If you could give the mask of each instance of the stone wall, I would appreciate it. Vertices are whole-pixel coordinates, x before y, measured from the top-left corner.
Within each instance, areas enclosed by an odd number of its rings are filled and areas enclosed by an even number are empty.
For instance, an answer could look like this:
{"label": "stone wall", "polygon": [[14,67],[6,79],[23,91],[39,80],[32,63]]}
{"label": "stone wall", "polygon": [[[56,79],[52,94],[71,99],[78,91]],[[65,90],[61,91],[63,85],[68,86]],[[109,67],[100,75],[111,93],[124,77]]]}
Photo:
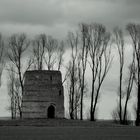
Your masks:
{"label": "stone wall", "polygon": [[64,98],[62,82],[62,77],[60,71],[49,71],[45,70],[41,71],[34,70],[36,71],[28,71],[25,73],[24,92],[23,98],[22,101],[22,117],[25,118],[47,118],[48,116],[48,107],[52,105],[55,109],[55,118],[63,118],[64,116]]}

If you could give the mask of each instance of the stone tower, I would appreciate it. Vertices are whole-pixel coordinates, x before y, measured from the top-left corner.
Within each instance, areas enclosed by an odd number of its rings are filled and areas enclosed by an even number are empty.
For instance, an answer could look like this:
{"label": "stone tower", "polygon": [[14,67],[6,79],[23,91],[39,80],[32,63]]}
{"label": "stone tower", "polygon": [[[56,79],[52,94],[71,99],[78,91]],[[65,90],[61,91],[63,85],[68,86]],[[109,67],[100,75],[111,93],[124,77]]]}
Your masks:
{"label": "stone tower", "polygon": [[22,118],[64,118],[64,98],[62,81],[61,72],[59,71],[38,70],[33,70],[35,71],[28,71],[25,73],[24,92],[23,98],[22,101]]}

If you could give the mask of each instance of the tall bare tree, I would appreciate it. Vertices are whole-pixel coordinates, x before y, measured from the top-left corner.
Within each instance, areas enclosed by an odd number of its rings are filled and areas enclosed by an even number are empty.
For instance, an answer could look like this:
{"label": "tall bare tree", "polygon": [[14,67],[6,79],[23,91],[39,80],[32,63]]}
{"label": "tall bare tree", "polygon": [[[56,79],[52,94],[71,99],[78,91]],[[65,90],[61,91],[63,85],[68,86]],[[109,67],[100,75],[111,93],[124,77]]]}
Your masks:
{"label": "tall bare tree", "polygon": [[80,118],[78,116],[79,112],[80,94],[79,82],[78,77],[78,72],[77,65],[73,66],[75,67],[74,74],[73,76],[72,68],[73,69],[72,67],[72,63],[70,61],[69,64],[67,71],[69,72],[66,82],[67,80],[68,99],[69,97],[69,114],[71,119],[76,119]]}
{"label": "tall bare tree", "polygon": [[132,40],[133,46],[134,51],[136,56],[136,65],[137,69],[136,78],[137,79],[136,82],[138,88],[137,91],[137,109],[136,124],[137,126],[140,125],[140,26],[139,24],[135,24],[129,23],[131,24],[128,24],[126,28],[129,33],[130,36]]}
{"label": "tall bare tree", "polygon": [[76,90],[75,92],[76,87],[77,77],[77,68],[76,64],[77,66],[76,62],[78,54],[78,38],[79,40],[78,34],[75,34],[71,32],[68,35],[68,43],[70,47],[71,53],[71,59],[69,63],[68,69],[69,73],[69,77],[70,81],[69,86],[69,101],[70,105],[69,103],[70,117],[72,119],[74,119],[74,115],[75,105],[74,107],[75,101],[75,96]]}
{"label": "tall bare tree", "polygon": [[123,123],[122,121],[123,124],[128,124],[128,118],[129,120],[128,115],[128,108],[127,110],[128,106],[128,103],[131,97],[131,94],[133,86],[135,73],[135,55],[133,52],[133,57],[132,62],[129,66],[128,71],[128,75],[127,84],[125,92],[126,97],[124,106],[123,117],[123,121],[122,119]]}
{"label": "tall bare tree", "polygon": [[80,73],[79,78],[79,84],[81,92],[80,109],[80,119],[83,120],[83,98],[84,94],[85,82],[85,75],[87,64],[88,53],[89,47],[89,43],[88,30],[89,26],[85,24],[81,24],[80,27],[81,41],[81,45],[79,53],[79,75]]}
{"label": "tall bare tree", "polygon": [[122,119],[123,115],[122,110],[122,99],[123,95],[122,97],[123,92],[122,94],[123,79],[123,75],[124,61],[124,39],[122,30],[117,27],[114,29],[114,41],[117,47],[117,49],[119,56],[119,63],[120,67],[119,72],[119,115],[120,123],[122,123]]}
{"label": "tall bare tree", "polygon": [[91,100],[90,113],[90,117],[91,121],[94,121],[95,119],[95,114],[98,101],[99,97],[100,90],[103,82],[108,72],[111,65],[112,60],[111,57],[111,48],[108,49],[110,39],[110,35],[106,30],[106,29],[103,25],[94,23],[96,24],[91,24],[89,30],[89,35],[90,43],[89,52],[91,61],[89,62],[92,72],[92,81]]}
{"label": "tall bare tree", "polygon": [[24,74],[26,70],[28,70],[30,67],[32,63],[32,62],[30,59],[28,65],[25,71],[22,69],[27,66],[23,66],[23,63],[22,58],[24,57],[24,53],[27,49],[29,45],[29,42],[25,34],[16,34],[12,35],[9,39],[9,46],[8,57],[10,61],[14,66],[15,70],[15,74],[17,74],[18,78],[17,84],[18,83],[16,87],[18,90],[16,94],[18,94],[18,96],[16,96],[20,99],[16,101],[21,101],[19,102],[18,102],[18,106],[20,117],[21,119],[22,117],[21,102],[23,93],[24,91],[24,84],[23,86],[24,80]]}
{"label": "tall bare tree", "polygon": [[57,57],[56,55],[57,59],[57,70],[60,70],[63,64],[63,58],[65,51],[64,47],[64,43],[65,42],[61,41],[58,46],[57,51],[57,55],[56,53]]}
{"label": "tall bare tree", "polygon": [[40,70],[44,69],[43,68],[43,63],[45,51],[46,41],[46,35],[45,34],[41,34],[34,39],[36,40],[33,40],[33,53],[35,61],[34,60],[34,65],[35,69]]}
{"label": "tall bare tree", "polygon": [[12,65],[9,69],[8,78],[9,79],[8,82],[8,94],[10,98],[10,104],[11,118],[13,119],[17,118],[16,117],[17,107],[16,109],[17,105],[15,91],[15,72],[13,71],[15,71]]}
{"label": "tall bare tree", "polygon": [[48,70],[53,70],[54,68],[55,63],[56,65],[56,57],[57,59],[56,55],[57,51],[56,51],[58,47],[58,41],[51,36],[47,36],[46,47],[45,45],[46,50],[45,53],[45,57],[44,58],[46,59],[44,59]]}
{"label": "tall bare tree", "polygon": [[[2,34],[0,32],[0,80],[1,78],[1,77],[4,65],[4,41],[2,37]],[[1,79],[0,81],[0,86],[1,84]]]}

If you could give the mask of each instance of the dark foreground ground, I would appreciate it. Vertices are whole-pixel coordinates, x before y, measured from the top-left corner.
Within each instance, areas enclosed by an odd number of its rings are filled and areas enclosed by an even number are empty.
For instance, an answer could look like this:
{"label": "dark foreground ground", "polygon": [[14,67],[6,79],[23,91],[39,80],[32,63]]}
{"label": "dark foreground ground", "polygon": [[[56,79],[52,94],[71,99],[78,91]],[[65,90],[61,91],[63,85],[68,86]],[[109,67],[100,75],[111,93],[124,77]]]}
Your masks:
{"label": "dark foreground ground", "polygon": [[140,140],[140,128],[118,128],[120,127],[112,128],[108,128],[110,127],[104,128],[100,128],[94,127],[96,128],[86,127],[38,127],[28,126],[30,127],[24,126],[15,126],[17,127],[9,126],[10,127],[3,126],[5,127],[0,127],[0,140]]}
{"label": "dark foreground ground", "polygon": [[[72,121],[62,120],[48,120],[50,121],[41,120],[35,121],[37,120],[30,120],[26,121],[0,121],[0,140],[140,140],[140,127],[130,126],[124,126],[113,124],[109,122],[98,122],[94,123],[88,122]],[[16,126],[13,125],[16,122]],[[43,124],[45,125],[40,125]]]}

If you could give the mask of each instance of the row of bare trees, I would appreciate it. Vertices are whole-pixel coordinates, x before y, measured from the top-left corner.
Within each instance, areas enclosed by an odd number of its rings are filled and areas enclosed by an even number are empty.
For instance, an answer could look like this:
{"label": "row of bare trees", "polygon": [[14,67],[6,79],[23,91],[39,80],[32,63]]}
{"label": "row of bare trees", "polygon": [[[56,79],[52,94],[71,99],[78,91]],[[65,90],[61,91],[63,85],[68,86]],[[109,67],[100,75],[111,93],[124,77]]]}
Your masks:
{"label": "row of bare trees", "polygon": [[53,36],[47,36],[44,34],[42,34],[38,36],[33,41],[33,49],[34,61],[35,59],[34,64],[34,69],[39,70],[47,69],[48,70],[52,70],[57,69],[55,70],[60,70],[63,62],[63,56],[65,51],[64,48],[64,42],[62,41],[60,42],[52,37]]}
{"label": "row of bare trees", "polygon": [[[92,75],[91,81],[90,81],[92,86],[90,92],[92,93],[87,96],[90,96],[90,120],[95,121],[96,118],[95,118],[97,106],[101,88],[104,80],[108,72],[111,65],[112,59],[111,54],[110,33],[107,32],[105,27],[103,25],[99,24],[81,24],[80,26],[80,30],[79,32],[74,34],[70,32],[70,35],[68,39],[70,45],[71,51],[71,59],[69,64],[68,71],[70,72],[69,77],[69,89],[68,87],[70,106],[70,115],[71,119],[77,118],[77,114],[79,109],[79,117],[82,121],[83,117],[83,108],[84,96],[87,91],[87,84],[85,75],[87,66],[88,63],[90,67]],[[76,114],[75,116],[74,118],[74,114]]]}
{"label": "row of bare trees", "polygon": [[128,25],[127,26],[127,30],[129,33],[132,40],[132,44],[134,52],[134,56],[136,57],[135,62],[136,60],[135,71],[135,80],[137,88],[137,103],[136,107],[137,105],[136,110],[136,125],[139,125],[140,123],[140,25],[138,24],[130,24]]}
{"label": "row of bare trees", "polygon": [[[79,119],[83,120],[84,112],[85,112],[84,107],[85,106],[84,101],[87,95],[90,100],[89,102],[90,106],[89,111],[91,121],[95,121],[99,98],[101,94],[102,85],[106,77],[111,66],[113,60],[112,51],[112,46],[116,46],[115,52],[118,52],[119,64],[120,64],[119,73],[119,81],[118,100],[116,109],[114,109],[113,114],[114,119],[119,120],[121,124],[126,124],[128,119],[128,105],[132,95],[132,90],[135,84],[137,87],[137,98],[136,125],[140,124],[139,123],[140,115],[140,25],[134,24],[128,24],[126,28],[127,32],[131,40],[130,43],[132,46],[133,51],[132,55],[132,59],[128,69],[128,73],[126,78],[124,75],[125,57],[125,50],[127,43],[125,40],[125,36],[122,30],[117,27],[112,33],[107,31],[106,27],[104,25],[95,23],[89,24],[82,23],[76,32],[69,32],[66,41],[59,41],[51,36],[48,36],[44,34],[37,35],[33,40],[28,39],[25,34],[15,34],[10,37],[4,41],[1,34],[0,37],[0,77],[4,66],[4,60],[3,56],[7,56],[6,60],[7,60],[6,68],[8,71],[8,92],[10,99],[10,107],[12,119],[18,116],[22,117],[22,96],[24,92],[24,75],[27,70],[60,70],[64,68],[66,72],[65,77],[63,74],[63,78],[66,86],[66,92],[68,93],[69,105],[69,115],[71,119]],[[65,53],[66,47],[69,55],[71,55],[67,57],[69,62],[66,64],[63,57]],[[87,72],[86,74],[88,68],[90,68],[91,75],[89,80],[87,80]],[[127,83],[125,85],[124,81],[127,77]]]}
{"label": "row of bare trees", "polygon": [[[119,73],[119,82],[118,99],[117,106],[112,115],[114,120],[115,119],[122,124],[128,124],[128,120],[130,119],[128,105],[131,98],[135,94],[132,94],[133,87],[135,82],[138,88],[137,92],[136,119],[136,125],[139,125],[140,111],[140,97],[139,86],[140,78],[139,80],[140,69],[139,64],[140,66],[140,25],[134,24],[128,24],[126,27],[127,35],[130,39],[129,45],[131,45],[133,51],[132,55],[129,60],[130,60],[130,65],[129,63],[128,69],[124,71],[126,53],[125,49],[128,45],[127,41],[125,40],[126,36],[124,34],[122,30],[117,27],[114,29],[112,33],[107,32],[105,27],[100,24],[80,24],[80,29],[78,33],[76,32],[75,34],[71,33],[71,37],[69,37],[71,52],[71,59],[68,71],[70,71],[69,80],[69,86],[68,91],[69,95],[70,119],[77,119],[77,114],[82,121],[83,117],[83,104],[85,92],[87,92],[87,87],[85,74],[87,65],[89,65],[91,69],[92,74],[92,78],[90,79],[91,87],[88,91],[88,96],[90,96],[90,120],[95,122],[98,102],[101,92],[101,88],[104,80],[110,68],[111,64],[113,60],[113,56],[111,54],[112,50],[112,46],[116,46],[115,52],[118,52],[119,64],[120,64]],[[126,71],[127,71],[127,75],[125,75]]]}
{"label": "row of bare trees", "polygon": [[62,42],[59,45],[59,43],[55,38],[54,40],[51,36],[47,36],[44,34],[42,34],[38,36],[32,41],[27,38],[25,34],[13,34],[8,40],[8,49],[7,53],[8,61],[6,68],[7,69],[9,73],[9,77],[8,90],[10,98],[11,105],[10,106],[11,114],[12,118],[15,118],[19,116],[22,118],[22,98],[24,91],[24,79],[25,73],[26,71],[31,69],[36,70],[41,70],[45,69],[44,66],[46,66],[46,69],[51,70],[55,69],[54,68],[55,63],[57,67],[57,70],[60,70],[61,66],[62,66],[64,50],[64,46]]}
{"label": "row of bare trees", "polygon": [[[119,57],[120,70],[119,73],[119,88],[118,95],[119,99],[117,108],[113,111],[113,117],[114,115],[115,119],[119,119],[119,122],[122,124],[127,124],[130,122],[128,121],[130,118],[130,114],[128,110],[128,103],[132,96],[132,91],[134,83],[135,82],[137,94],[136,116],[136,118],[135,124],[138,125],[139,125],[140,121],[139,122],[140,116],[140,77],[139,79],[140,71],[140,25],[138,24],[128,24],[126,27],[127,32],[129,33],[130,37],[132,43],[131,44],[133,51],[132,55],[131,61],[128,67],[128,71],[127,76],[128,77],[124,77],[124,73],[127,71],[124,71],[125,57],[125,49],[126,43],[124,39],[124,35],[121,29],[117,28],[114,29],[114,42],[116,45],[118,51]],[[126,78],[126,84],[124,84],[123,80],[125,79]]]}
{"label": "row of bare trees", "polygon": [[[113,33],[114,37],[113,36],[115,46],[116,46],[119,57],[119,80],[118,97],[118,103],[116,108],[113,112],[114,119],[118,120],[119,118],[119,122],[122,124],[129,124],[130,114],[128,110],[128,103],[131,97],[131,92],[133,87],[135,71],[135,54],[133,51],[132,55],[132,59],[128,67],[128,70],[127,77],[124,77],[124,72],[125,57],[125,42],[123,33],[121,29],[117,28],[115,28]],[[124,82],[125,81],[127,82]]]}

